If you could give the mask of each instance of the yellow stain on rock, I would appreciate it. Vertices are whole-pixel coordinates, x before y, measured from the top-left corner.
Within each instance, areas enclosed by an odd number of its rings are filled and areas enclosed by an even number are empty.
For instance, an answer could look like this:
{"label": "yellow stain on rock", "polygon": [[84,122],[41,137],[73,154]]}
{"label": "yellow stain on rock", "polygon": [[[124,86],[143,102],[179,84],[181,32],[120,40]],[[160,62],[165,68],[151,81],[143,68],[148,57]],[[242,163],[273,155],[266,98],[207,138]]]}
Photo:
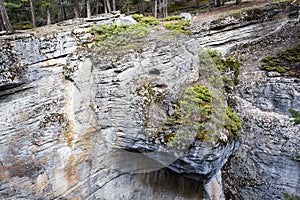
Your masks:
{"label": "yellow stain on rock", "polygon": [[64,170],[66,174],[68,183],[71,183],[72,180],[71,180],[74,174],[75,176],[76,172],[76,168],[74,166],[73,168],[74,159],[75,161],[75,157],[72,153],[69,158],[67,164],[64,169]]}

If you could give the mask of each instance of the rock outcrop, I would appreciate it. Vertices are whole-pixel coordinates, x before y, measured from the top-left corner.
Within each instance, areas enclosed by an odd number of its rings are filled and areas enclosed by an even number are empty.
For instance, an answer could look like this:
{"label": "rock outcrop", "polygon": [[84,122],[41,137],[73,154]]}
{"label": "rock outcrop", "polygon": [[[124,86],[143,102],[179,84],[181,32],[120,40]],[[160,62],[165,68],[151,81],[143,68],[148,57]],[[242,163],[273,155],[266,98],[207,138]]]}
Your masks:
{"label": "rock outcrop", "polygon": [[235,52],[244,57],[240,83],[235,93],[237,97],[236,102],[239,115],[243,121],[244,133],[239,151],[232,157],[223,170],[223,176],[226,187],[227,195],[232,199],[242,199],[250,196],[254,199],[283,199],[283,193],[294,195],[299,195],[299,161],[297,157],[300,151],[299,147],[300,129],[299,125],[294,125],[292,121],[289,117],[288,109],[292,108],[298,110],[300,109],[300,96],[299,94],[300,84],[299,78],[285,77],[276,72],[264,72],[259,69],[261,59],[268,55],[274,55],[277,51],[300,43],[300,29],[299,22],[291,22],[283,26],[281,30],[262,39],[253,43],[249,43],[245,46],[235,48]]}
{"label": "rock outcrop", "polygon": [[[282,192],[296,194],[299,190],[299,161],[295,158],[299,153],[299,125],[294,127],[288,117],[287,108],[299,109],[299,79],[283,77],[275,73],[266,73],[258,69],[260,58],[277,50],[299,42],[299,24],[298,20],[289,21],[286,3],[269,5],[264,8],[212,21],[206,25],[194,23],[191,28],[193,36],[185,36],[162,31],[150,34],[133,45],[117,48],[97,50],[93,43],[93,36],[88,31],[91,25],[111,23],[115,20],[106,16],[95,19],[64,22],[64,31],[59,32],[46,30],[33,34],[22,34],[0,38],[0,45],[3,49],[0,54],[0,199],[179,199],[224,199],[222,187],[223,183],[227,197],[234,199],[267,199],[282,198]],[[239,84],[232,93],[236,100],[236,108],[243,123],[244,129],[241,141],[230,140],[227,144],[210,145],[202,143],[193,143],[188,150],[172,153],[165,148],[149,141],[144,133],[154,133],[157,126],[156,122],[165,118],[167,112],[172,112],[171,101],[176,100],[184,87],[199,80],[198,68],[200,63],[198,53],[201,47],[212,47],[224,53],[238,55],[243,64]],[[166,94],[164,104],[169,110],[154,103],[154,98],[160,98],[159,94]],[[241,145],[240,149],[231,158],[222,171],[222,182],[220,169],[229,157]]]}
{"label": "rock outcrop", "polygon": [[242,65],[238,85],[233,92],[235,98],[236,110],[243,123],[243,135],[239,150],[232,155],[222,171],[223,184],[226,198],[231,199],[284,199],[283,193],[299,196],[299,146],[299,125],[294,125],[289,116],[288,109],[292,108],[296,110],[300,109],[299,89],[300,83],[298,78],[285,77],[276,72],[265,72],[259,69],[261,60],[266,56],[275,55],[277,51],[299,44],[300,33],[299,16],[295,8],[291,9],[287,4],[272,4],[262,8],[255,8],[223,17],[205,24],[194,24],[193,32],[197,36],[201,45],[217,49],[225,54],[238,56]]}
{"label": "rock outcrop", "polygon": [[[199,45],[195,40],[183,35],[172,36],[168,31],[155,32],[144,38],[142,43],[130,48],[103,50],[96,49],[92,42],[93,36],[87,32],[88,27],[41,36],[32,34],[9,36],[0,41],[5,50],[1,52],[1,108],[0,189],[1,199],[53,199],[58,198],[97,199],[192,199],[205,198],[212,195],[222,196],[222,190],[218,189],[219,193],[213,194],[216,188],[221,188],[220,170],[230,155],[236,148],[236,141],[232,140],[225,145],[221,143],[216,146],[200,142],[196,143],[192,142],[188,149],[176,154],[149,143],[146,133],[156,126],[145,126],[145,118],[149,118],[155,123],[163,118],[168,111],[154,104],[154,98],[146,92],[155,91],[156,95],[169,93],[162,100],[172,102],[186,86],[199,81]],[[195,178],[198,182],[185,177]]]}

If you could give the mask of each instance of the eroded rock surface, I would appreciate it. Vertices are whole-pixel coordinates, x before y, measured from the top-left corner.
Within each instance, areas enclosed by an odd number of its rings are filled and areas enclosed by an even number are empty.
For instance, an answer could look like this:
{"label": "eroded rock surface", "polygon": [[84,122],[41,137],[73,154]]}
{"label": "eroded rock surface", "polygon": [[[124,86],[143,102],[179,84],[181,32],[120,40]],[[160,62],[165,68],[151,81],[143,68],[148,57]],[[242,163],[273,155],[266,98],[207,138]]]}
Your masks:
{"label": "eroded rock surface", "polygon": [[300,32],[299,22],[288,22],[277,32],[269,35],[259,40],[234,48],[234,52],[241,56],[243,65],[241,69],[240,84],[236,89],[235,94],[237,97],[236,102],[239,115],[243,121],[244,133],[239,151],[234,154],[223,170],[223,178],[226,194],[230,199],[245,199],[250,196],[253,199],[284,199],[283,192],[293,195],[299,195],[299,160],[296,158],[300,151],[299,145],[300,131],[299,125],[294,125],[289,116],[288,109],[292,108],[296,110],[300,110],[299,97],[300,82],[298,78],[285,77],[276,72],[266,72],[259,70],[261,59],[268,55],[275,55],[277,51],[289,47],[299,44]]}
{"label": "eroded rock surface", "polygon": [[[180,174],[196,178],[199,182],[193,181],[164,168],[175,161],[178,157],[168,163],[163,159],[174,159],[170,155],[162,155],[169,152],[163,152],[154,157],[127,151],[131,149],[149,149],[156,152],[160,150],[147,145],[147,139],[145,121],[145,113],[148,108],[155,118],[163,118],[167,111],[153,108],[151,96],[138,95],[137,91],[144,87],[146,93],[148,87],[160,94],[168,91],[171,95],[167,101],[175,100],[178,92],[187,85],[194,83],[199,79],[199,60],[198,53],[200,48],[196,40],[181,35],[173,36],[166,32],[150,34],[143,43],[135,48],[114,49],[108,51],[92,48],[90,36],[85,27],[72,31],[57,33],[43,37],[32,35],[8,37],[0,42],[6,48],[1,54],[1,107],[0,192],[2,199],[51,199],[55,198],[102,199],[194,199],[205,198],[211,195],[212,188],[221,187],[220,176],[210,185],[204,186],[221,168],[231,153],[236,149],[234,140],[226,145],[221,144],[213,150],[211,145],[207,145],[201,153],[201,145],[196,146],[187,152],[181,151],[182,160],[168,167]],[[133,172],[144,172],[141,174],[133,174]],[[217,194],[222,196],[222,190]]]}
{"label": "eroded rock surface", "polygon": [[[299,109],[299,80],[279,76],[275,73],[266,74],[258,69],[260,59],[275,50],[299,41],[299,24],[296,20],[290,23],[288,19],[287,7],[273,5],[257,12],[262,18],[246,15],[241,18],[226,18],[211,24],[207,27],[197,24],[191,28],[195,38],[186,36],[150,35],[144,43],[135,48],[107,51],[94,51],[92,42],[93,36],[87,32],[90,25],[98,23],[96,19],[75,29],[59,33],[51,33],[44,37],[37,35],[26,34],[1,39],[0,70],[0,199],[138,199],[223,199],[220,169],[228,157],[238,145],[233,141],[212,150],[207,146],[208,151],[199,153],[199,146],[187,152],[177,163],[169,162],[166,157],[174,161],[171,156],[137,154],[137,150],[146,153],[152,151],[161,153],[165,151],[147,143],[144,133],[153,131],[144,124],[146,116],[152,115],[152,125],[165,117],[167,111],[154,104],[150,104],[147,109],[142,108],[149,99],[137,95],[137,89],[149,87],[156,92],[169,91],[169,99],[175,99],[181,88],[199,79],[198,67],[199,63],[198,53],[201,47],[209,46],[221,51],[238,55],[244,63],[240,77],[240,83],[233,94],[236,96],[236,109],[243,120],[244,130],[240,148],[223,170],[223,183],[227,196],[236,199],[267,199],[282,198],[282,191],[296,195],[299,190],[299,161],[293,159],[295,155],[299,155],[299,126],[293,126],[288,117],[287,108]],[[164,168],[166,163],[174,163],[169,166],[172,170]],[[261,43],[265,39],[270,43]],[[112,19],[108,19],[107,23],[111,23]],[[198,156],[204,156],[199,161]]]}

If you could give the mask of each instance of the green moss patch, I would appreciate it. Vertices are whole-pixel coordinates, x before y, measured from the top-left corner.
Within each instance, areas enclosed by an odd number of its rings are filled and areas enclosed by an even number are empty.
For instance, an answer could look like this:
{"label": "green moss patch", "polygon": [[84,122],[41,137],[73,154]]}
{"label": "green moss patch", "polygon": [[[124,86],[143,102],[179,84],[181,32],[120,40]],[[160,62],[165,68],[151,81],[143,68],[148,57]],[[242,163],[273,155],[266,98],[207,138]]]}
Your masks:
{"label": "green moss patch", "polygon": [[168,16],[164,18],[161,19],[161,21],[171,21],[180,20],[180,16],[178,15],[174,15],[172,16]]}
{"label": "green moss patch", "polygon": [[299,78],[300,78],[300,44],[298,44],[291,48],[287,48],[284,50],[278,51],[276,55],[272,56],[267,56],[262,59],[260,69],[268,71],[274,71],[278,72],[283,75]]}
{"label": "green moss patch", "polygon": [[221,127],[217,127],[221,130],[230,138],[232,138],[236,136],[240,136],[242,125],[240,120],[231,108],[226,106],[221,108],[223,110],[215,110],[214,101],[215,98],[211,92],[207,87],[196,84],[185,89],[182,99],[175,105],[173,114],[168,117],[165,121],[159,134],[160,136],[162,135],[166,144],[171,147],[180,145],[184,142],[193,139],[198,141],[205,142],[218,141],[219,139],[218,130],[217,130],[209,125],[210,123],[215,121],[214,116],[215,118],[214,112],[223,113],[226,115],[222,116],[223,122],[221,122]]}
{"label": "green moss patch", "polygon": [[240,69],[241,65],[236,57],[229,57],[225,59],[224,59],[220,53],[214,50],[208,50],[208,53],[216,65],[219,71],[222,73],[223,77],[224,85],[229,87],[230,86],[231,87],[238,84],[239,82],[238,77],[240,73]]}
{"label": "green moss patch", "polygon": [[132,17],[140,24],[148,25],[153,26],[157,25],[159,22],[157,18],[156,20],[156,18],[152,16],[147,16],[149,17],[144,16],[141,14],[135,14],[130,16]]}
{"label": "green moss patch", "polygon": [[16,30],[30,29],[34,28],[34,26],[32,22],[21,22],[13,24],[13,28]]}
{"label": "green moss patch", "polygon": [[111,49],[117,49],[119,50],[133,48],[133,49],[138,46],[142,43],[141,39],[148,35],[153,26],[157,25],[159,23],[157,19],[153,17],[145,17],[142,15],[137,14],[131,16],[139,22],[131,25],[122,24],[118,25],[114,24],[106,25],[99,25],[101,26],[91,28],[90,33],[94,35],[94,40],[97,46],[103,48],[110,50]]}
{"label": "green moss patch", "polygon": [[186,28],[190,25],[190,21],[186,20],[178,20],[176,21],[169,21],[165,23],[164,24],[164,28],[180,33],[186,34],[190,34],[191,32]]}
{"label": "green moss patch", "polygon": [[290,194],[286,192],[284,192],[282,193],[285,199],[288,200],[299,200],[300,198],[300,196],[294,195],[295,194]]}
{"label": "green moss patch", "polygon": [[105,42],[108,40],[112,40],[117,38],[115,37],[124,37],[139,38],[143,37],[149,33],[149,31],[147,27],[143,24],[137,23],[139,24],[127,25],[124,24],[118,25],[113,24],[109,25],[102,25],[97,27],[93,27],[90,32],[95,36],[95,40],[98,46],[99,45],[106,44]]}
{"label": "green moss patch", "polygon": [[292,118],[295,125],[300,124],[300,113],[297,111],[293,109],[290,109],[288,110],[291,115],[290,114],[290,118]]}

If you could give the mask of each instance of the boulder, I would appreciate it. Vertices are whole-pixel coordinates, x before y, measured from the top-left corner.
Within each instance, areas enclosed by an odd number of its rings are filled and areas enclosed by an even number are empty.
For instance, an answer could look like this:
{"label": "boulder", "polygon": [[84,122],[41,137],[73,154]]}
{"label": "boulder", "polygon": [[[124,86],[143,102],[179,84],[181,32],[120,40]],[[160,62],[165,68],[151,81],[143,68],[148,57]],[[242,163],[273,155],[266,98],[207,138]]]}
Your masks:
{"label": "boulder", "polygon": [[191,21],[192,19],[192,15],[189,13],[181,13],[180,15],[180,19],[183,19]]}
{"label": "boulder", "polygon": [[130,16],[122,16],[120,17],[115,19],[114,23],[117,25],[123,24],[130,25],[139,23],[135,20],[135,19]]}

